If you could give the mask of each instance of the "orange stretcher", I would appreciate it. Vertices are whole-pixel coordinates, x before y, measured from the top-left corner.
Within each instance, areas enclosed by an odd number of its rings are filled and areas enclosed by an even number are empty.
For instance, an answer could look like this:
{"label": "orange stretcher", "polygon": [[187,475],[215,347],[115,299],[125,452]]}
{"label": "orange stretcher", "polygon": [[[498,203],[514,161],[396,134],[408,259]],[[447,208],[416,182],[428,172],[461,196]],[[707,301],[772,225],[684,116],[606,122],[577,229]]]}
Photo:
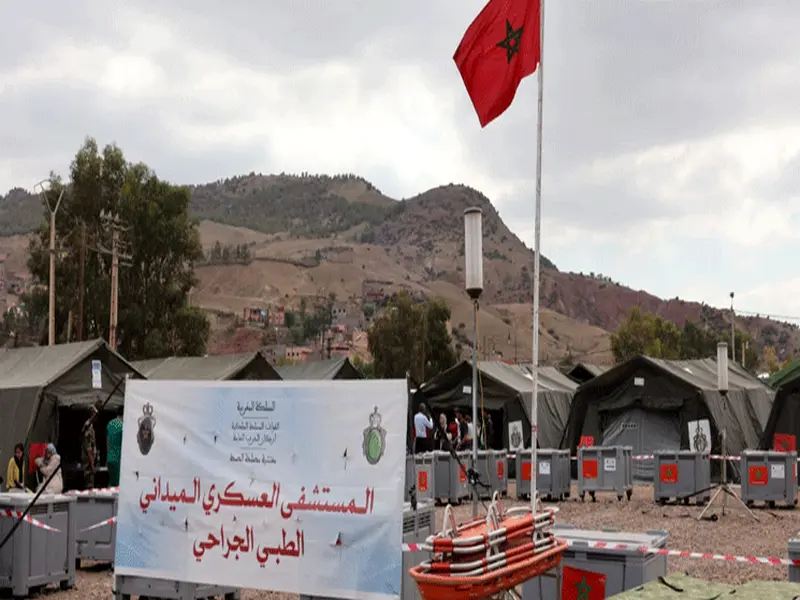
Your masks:
{"label": "orange stretcher", "polygon": [[523,582],[548,572],[559,565],[567,543],[556,539],[550,530],[554,522],[555,508],[539,512],[534,515],[530,507],[516,507],[504,512],[496,494],[484,518],[475,519],[458,526],[455,522],[451,507],[445,507],[444,531],[427,539],[421,546],[432,554],[432,559],[410,569],[409,574],[413,577],[424,600],[483,600],[512,590]]}

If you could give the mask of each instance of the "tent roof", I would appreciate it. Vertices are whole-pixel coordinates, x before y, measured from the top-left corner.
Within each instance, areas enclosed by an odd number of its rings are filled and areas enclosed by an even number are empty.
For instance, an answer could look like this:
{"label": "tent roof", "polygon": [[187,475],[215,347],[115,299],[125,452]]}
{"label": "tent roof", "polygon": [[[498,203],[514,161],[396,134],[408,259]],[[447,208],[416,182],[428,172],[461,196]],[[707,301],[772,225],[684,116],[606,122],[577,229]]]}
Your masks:
{"label": "tent roof", "polygon": [[[700,391],[717,391],[717,363],[715,359],[681,360],[670,360],[658,359],[646,356],[638,356],[624,363],[614,366],[598,376],[586,382],[580,386],[580,391],[603,387],[623,376],[633,368],[637,368],[643,365],[649,365],[682,381],[688,385]],[[729,362],[729,390],[759,390],[768,386],[736,363]]]}
{"label": "tent roof", "polygon": [[586,379],[598,376],[609,370],[612,366],[581,362],[574,365],[567,373],[567,376],[574,377],[587,373],[590,377],[586,378]]}
{"label": "tent roof", "polygon": [[272,368],[263,356],[257,352],[248,353],[199,357],[171,357],[138,361],[134,362],[134,366],[140,370],[148,379],[161,380],[229,380],[234,378],[241,372],[256,361],[262,361]]}
{"label": "tent roof", "polygon": [[[507,387],[523,396],[530,397],[532,390],[532,365],[509,364],[501,361],[478,361],[478,368],[481,376],[490,378],[496,382]],[[435,395],[438,389],[448,388],[456,381],[461,381],[465,369],[471,370],[472,364],[471,360],[464,360],[420,386],[420,390],[427,396]],[[578,387],[576,383],[552,366],[539,366],[539,391],[559,391],[573,393]]]}
{"label": "tent roof", "polygon": [[783,368],[772,375],[767,380],[767,384],[776,389],[793,382],[795,380],[800,379],[800,360],[794,360]]}
{"label": "tent roof", "polygon": [[280,366],[275,368],[283,380],[323,380],[346,379],[362,379],[363,375],[360,372],[350,361],[348,357],[341,357],[331,359]]}
{"label": "tent roof", "polygon": [[0,349],[0,389],[31,388],[43,388],[57,380],[71,369],[103,346],[138,376],[142,375],[141,371],[110,348],[102,338],[89,341],[46,346]]}

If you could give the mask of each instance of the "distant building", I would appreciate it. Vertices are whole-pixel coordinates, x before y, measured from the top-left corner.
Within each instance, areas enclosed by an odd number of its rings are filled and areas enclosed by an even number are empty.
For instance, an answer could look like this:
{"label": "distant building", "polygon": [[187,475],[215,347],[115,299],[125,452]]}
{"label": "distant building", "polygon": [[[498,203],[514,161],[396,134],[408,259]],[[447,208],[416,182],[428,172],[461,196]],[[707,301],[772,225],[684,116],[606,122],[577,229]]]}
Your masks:
{"label": "distant building", "polygon": [[268,318],[268,314],[267,310],[260,308],[254,308],[243,308],[243,319],[246,323],[250,323],[263,324],[267,323]]}
{"label": "distant building", "polygon": [[290,346],[285,348],[284,359],[292,363],[303,363],[308,362],[310,357],[314,355],[315,352],[313,348],[306,346]]}
{"label": "distant building", "polygon": [[271,309],[268,314],[268,324],[271,326],[277,326],[281,327],[285,325],[285,308],[282,306]]}

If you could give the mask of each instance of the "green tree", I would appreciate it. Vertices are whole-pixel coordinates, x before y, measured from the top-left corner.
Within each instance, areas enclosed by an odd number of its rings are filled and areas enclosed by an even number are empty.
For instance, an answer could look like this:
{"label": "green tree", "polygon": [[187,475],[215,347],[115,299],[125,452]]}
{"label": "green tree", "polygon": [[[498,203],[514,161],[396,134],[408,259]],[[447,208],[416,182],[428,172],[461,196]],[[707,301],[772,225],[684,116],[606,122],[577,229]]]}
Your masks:
{"label": "green tree", "polygon": [[779,371],[781,367],[780,363],[778,359],[776,350],[773,346],[768,346],[764,348],[763,353],[764,363],[768,372],[771,375]]}
{"label": "green tree", "polygon": [[447,326],[451,314],[449,306],[441,299],[430,300],[422,303],[415,302],[408,293],[402,292],[392,299],[384,313],[376,319],[368,333],[368,346],[374,360],[375,374],[377,378],[404,378],[408,372],[416,381],[423,381],[454,365],[458,359]]}
{"label": "green tree", "polygon": [[[760,358],[755,342],[750,334],[739,330],[735,330],[735,349],[737,361],[747,370],[754,371],[758,368],[760,362]],[[733,348],[730,343],[730,330],[725,330],[721,336],[721,341],[725,341],[728,345],[729,350],[728,352],[729,358],[732,356]],[[744,356],[741,355],[744,348]]]}
{"label": "green tree", "polygon": [[700,327],[688,320],[684,325],[681,331],[680,358],[686,360],[710,358],[715,358],[718,339],[714,332],[708,330]]}
{"label": "green tree", "polygon": [[676,359],[680,358],[680,349],[681,333],[673,323],[659,316],[643,312],[639,307],[633,307],[629,313],[627,319],[611,337],[611,349],[617,363],[624,362],[638,355],[647,355],[655,358]]}
{"label": "green tree", "polygon": [[[118,215],[125,230],[121,234],[131,255],[119,269],[118,350],[130,360],[173,355],[200,355],[205,354],[209,323],[203,312],[188,305],[188,293],[195,284],[194,263],[203,257],[196,222],[188,218],[189,190],[160,180],[146,165],[129,163],[116,145],[107,145],[101,152],[93,139],[88,137],[71,164],[70,177],[56,221],[58,246],[63,250],[57,256],[56,277],[56,328],[58,339],[65,342],[69,311],[78,316],[78,281],[81,228],[85,226],[88,242],[84,281],[83,338],[108,337],[110,298],[110,256],[94,249],[110,248],[110,233],[100,217],[101,210]],[[28,264],[31,274],[40,281],[48,281],[49,211],[43,207],[45,219],[30,244]],[[63,185],[56,177],[51,194],[57,194]]]}
{"label": "green tree", "polygon": [[374,362],[367,362],[358,356],[355,356],[352,360],[353,366],[357,368],[361,372],[365,379],[375,379],[376,375]]}

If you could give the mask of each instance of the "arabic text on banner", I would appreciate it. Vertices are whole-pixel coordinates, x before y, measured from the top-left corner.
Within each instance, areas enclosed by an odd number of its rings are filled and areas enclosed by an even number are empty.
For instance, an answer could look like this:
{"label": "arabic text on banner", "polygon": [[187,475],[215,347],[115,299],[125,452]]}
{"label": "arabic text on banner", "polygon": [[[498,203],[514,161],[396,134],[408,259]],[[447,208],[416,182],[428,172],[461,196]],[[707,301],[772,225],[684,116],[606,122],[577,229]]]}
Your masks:
{"label": "arabic text on banner", "polygon": [[126,391],[115,565],[116,573],[243,588],[256,588],[328,597],[384,600],[398,597],[402,573],[401,556],[407,393],[405,380],[296,382],[184,382],[130,380]]}

